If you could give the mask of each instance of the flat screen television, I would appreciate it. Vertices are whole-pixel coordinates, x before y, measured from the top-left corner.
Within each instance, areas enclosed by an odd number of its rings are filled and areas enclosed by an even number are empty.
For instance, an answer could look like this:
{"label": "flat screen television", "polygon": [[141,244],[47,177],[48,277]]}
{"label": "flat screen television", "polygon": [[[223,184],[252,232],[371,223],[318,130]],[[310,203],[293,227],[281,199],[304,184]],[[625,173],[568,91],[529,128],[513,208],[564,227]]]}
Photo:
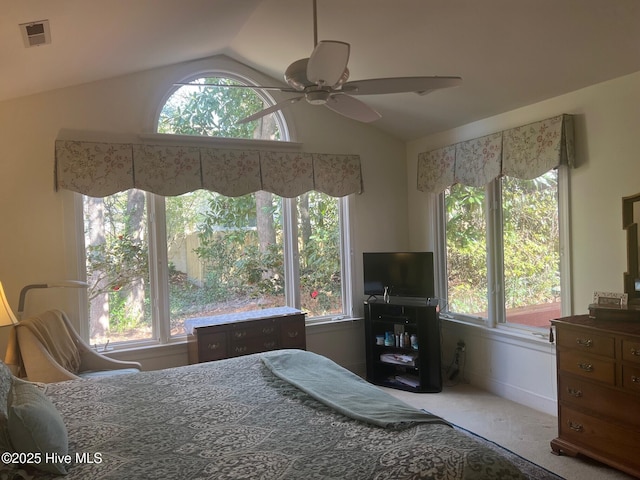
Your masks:
{"label": "flat screen television", "polygon": [[364,285],[364,294],[370,296],[382,296],[386,286],[390,296],[428,298],[433,298],[435,294],[434,283],[433,252],[364,252],[363,257]]}

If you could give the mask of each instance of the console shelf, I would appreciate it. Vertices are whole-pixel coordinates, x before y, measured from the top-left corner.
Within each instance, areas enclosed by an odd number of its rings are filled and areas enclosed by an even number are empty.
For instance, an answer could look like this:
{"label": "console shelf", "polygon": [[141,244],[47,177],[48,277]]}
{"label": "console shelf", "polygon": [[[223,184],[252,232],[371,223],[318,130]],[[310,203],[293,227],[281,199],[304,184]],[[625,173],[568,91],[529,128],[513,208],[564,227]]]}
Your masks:
{"label": "console shelf", "polygon": [[[438,314],[435,306],[428,306],[423,302],[395,299],[390,303],[379,301],[365,301],[365,325],[367,368],[367,380],[378,385],[419,393],[433,393],[442,391],[442,380],[440,354],[440,326]],[[413,345],[409,345],[405,339],[413,336]],[[394,340],[393,344],[389,344],[389,334],[393,335]],[[397,344],[395,340],[396,335],[400,335],[401,339]],[[380,343],[380,338],[386,339],[388,344]]]}

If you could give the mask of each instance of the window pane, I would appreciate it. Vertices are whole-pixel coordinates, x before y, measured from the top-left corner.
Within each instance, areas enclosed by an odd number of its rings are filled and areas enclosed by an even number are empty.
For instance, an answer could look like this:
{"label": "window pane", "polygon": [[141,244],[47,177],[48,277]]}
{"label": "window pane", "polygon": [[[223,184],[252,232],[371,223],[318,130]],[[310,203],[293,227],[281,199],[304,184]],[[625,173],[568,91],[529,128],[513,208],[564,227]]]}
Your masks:
{"label": "window pane", "polygon": [[329,315],[338,315],[343,313],[341,275],[339,203],[338,199],[319,192],[310,192],[297,198],[298,240],[301,308],[308,312],[308,317],[313,317]]}
{"label": "window pane", "polygon": [[502,181],[505,297],[507,322],[540,327],[548,327],[550,319],[561,317],[560,286],[560,250],[558,212],[558,191],[557,170],[552,170],[534,180],[523,180],[505,177]]}
{"label": "window pane", "polygon": [[[196,135],[217,137],[280,140],[281,136],[275,116],[271,114],[254,121],[242,124],[238,121],[269,106],[253,89],[243,88],[209,86],[184,86],[179,88],[169,97],[160,114],[158,124],[158,133]],[[233,79],[218,77],[203,77],[191,81],[190,83],[205,85],[245,85]]]}
{"label": "window pane", "polygon": [[486,225],[484,211],[485,189],[465,186],[460,184],[450,187],[445,193],[447,266],[448,278],[448,310],[452,312],[471,315],[486,318],[488,309],[487,292]]}
{"label": "window pane", "polygon": [[102,198],[84,197],[84,215],[87,280],[89,284],[88,294],[90,303],[90,340],[92,344],[104,344],[108,341],[114,343],[123,341],[148,339],[153,337],[149,297],[149,279],[147,217],[145,194],[138,190],[131,190]]}
{"label": "window pane", "polygon": [[167,246],[168,250],[171,330],[172,335],[184,334],[183,324],[185,319],[258,309],[285,305],[281,202],[278,196],[264,192],[232,198],[208,191],[199,191],[176,197],[166,198]]}

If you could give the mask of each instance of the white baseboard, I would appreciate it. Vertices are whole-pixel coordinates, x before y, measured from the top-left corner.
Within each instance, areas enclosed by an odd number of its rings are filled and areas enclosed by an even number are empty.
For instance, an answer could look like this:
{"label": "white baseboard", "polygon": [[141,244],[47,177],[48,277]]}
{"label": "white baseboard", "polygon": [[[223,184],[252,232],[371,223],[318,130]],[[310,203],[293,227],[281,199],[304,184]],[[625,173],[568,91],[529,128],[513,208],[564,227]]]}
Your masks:
{"label": "white baseboard", "polygon": [[494,379],[484,377],[482,378],[473,376],[469,380],[472,385],[504,398],[526,406],[533,409],[553,416],[557,416],[557,403],[555,398],[550,398],[531,391],[520,388],[516,386],[504,383]]}

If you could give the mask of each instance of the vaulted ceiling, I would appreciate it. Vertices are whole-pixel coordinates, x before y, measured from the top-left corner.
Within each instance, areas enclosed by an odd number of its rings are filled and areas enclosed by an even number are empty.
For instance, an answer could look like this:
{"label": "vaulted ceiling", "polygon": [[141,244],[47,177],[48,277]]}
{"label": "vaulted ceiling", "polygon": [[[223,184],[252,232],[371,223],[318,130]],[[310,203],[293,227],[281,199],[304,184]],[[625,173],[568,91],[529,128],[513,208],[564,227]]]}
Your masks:
{"label": "vaulted ceiling", "polygon": [[[462,75],[463,85],[422,96],[399,94],[360,97],[383,114],[376,127],[408,141],[640,70],[640,0],[318,0],[318,39],[340,40],[352,44],[349,65],[352,80],[395,76]],[[2,0],[0,8],[0,101],[223,53],[280,81],[287,66],[297,59],[308,57],[313,49],[312,0]],[[47,19],[50,23],[52,44],[25,49],[19,24]],[[303,102],[290,108],[312,108]]]}

